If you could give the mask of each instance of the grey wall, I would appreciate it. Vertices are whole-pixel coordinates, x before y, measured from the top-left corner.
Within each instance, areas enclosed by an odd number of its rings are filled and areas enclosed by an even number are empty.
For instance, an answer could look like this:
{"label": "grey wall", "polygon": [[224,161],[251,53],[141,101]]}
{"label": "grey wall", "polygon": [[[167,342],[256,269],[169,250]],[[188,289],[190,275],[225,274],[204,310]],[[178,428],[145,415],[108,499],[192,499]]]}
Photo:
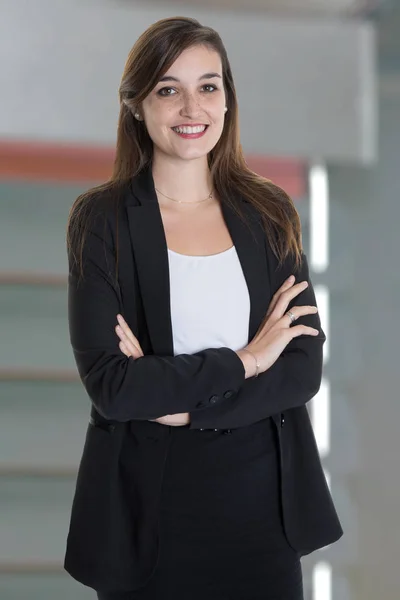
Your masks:
{"label": "grey wall", "polygon": [[331,263],[330,270],[331,300],[332,354],[330,376],[332,387],[332,404],[342,406],[342,417],[333,433],[336,446],[346,445],[338,466],[337,479],[346,490],[352,511],[346,517],[346,537],[342,544],[343,550],[355,544],[358,555],[343,566],[352,600],[398,600],[400,593],[398,569],[400,552],[400,526],[399,522],[400,486],[398,459],[400,455],[400,440],[398,425],[400,421],[399,362],[399,331],[398,314],[400,303],[399,243],[400,205],[399,201],[400,111],[400,95],[392,86],[392,92],[381,97],[379,163],[371,169],[342,167],[330,168],[333,219],[331,223]]}
{"label": "grey wall", "polygon": [[237,83],[241,112],[242,141],[245,151],[273,155],[319,158],[367,163],[374,159],[376,142],[375,53],[375,36],[371,25],[362,21],[289,20],[248,12],[213,12],[170,4],[166,7],[146,8],[133,2],[105,2],[52,0],[22,1],[0,0],[3,12],[0,22],[0,136],[96,143],[114,143],[118,110],[117,91],[127,54],[139,34],[157,19],[182,13],[195,17],[219,30],[228,50]]}
{"label": "grey wall", "polygon": [[[313,24],[288,22],[289,32],[302,32],[296,40],[297,61],[292,63],[278,27],[283,23],[253,15],[209,15],[203,20],[219,28],[227,44],[237,78],[242,112],[242,135],[246,150],[330,159],[331,220],[330,233],[331,262],[328,271],[314,280],[329,285],[331,293],[330,360],[326,370],[332,393],[332,452],[326,463],[332,478],[333,491],[345,529],[345,537],[333,548],[304,559],[307,568],[320,559],[332,560],[334,571],[334,600],[398,600],[400,593],[397,568],[400,546],[398,515],[400,492],[397,461],[399,455],[398,316],[400,289],[398,258],[400,120],[399,61],[397,79],[381,81],[379,161],[368,168],[335,165],[335,160],[354,159],[370,161],[376,132],[374,120],[366,118],[374,106],[374,93],[362,92],[373,85],[371,27],[356,23]],[[105,143],[113,142],[117,110],[116,91],[126,53],[141,29],[173,10],[111,9],[111,3],[104,0],[88,13],[93,0],[86,1],[77,19],[75,0],[66,9],[62,0],[30,2],[0,0],[3,11],[0,27],[0,136]],[[24,466],[30,458],[33,467],[43,466],[44,457],[54,468],[64,459],[68,467],[77,458],[89,405],[79,386],[64,394],[40,382],[27,392],[3,382],[0,397],[3,461]],[[26,269],[64,272],[64,226],[68,209],[78,190],[53,190],[47,186],[29,186],[29,198],[23,185],[17,191],[14,184],[2,187],[0,223],[0,270]],[[1,351],[3,366],[54,368],[73,366],[65,330],[65,297],[60,289],[47,296],[48,305],[36,291],[20,287],[15,291],[2,288],[3,330],[18,339]],[[16,541],[14,558],[59,558],[72,491],[73,477],[55,486],[49,502],[21,519],[21,498],[38,497],[41,480],[8,483],[3,474],[0,503],[12,502],[12,515],[1,510],[0,529]],[[22,589],[17,598],[78,598],[78,586],[62,593],[48,577],[37,584],[21,576],[0,577],[0,598],[16,598],[16,585]],[[23,435],[19,422],[21,413],[37,419],[35,452],[8,434],[13,429]],[[75,401],[67,406],[74,437],[67,431],[47,426],[55,411],[65,411],[69,393]],[[38,549],[24,539],[45,531],[49,522],[52,535]],[[249,66],[263,42],[269,53]],[[255,71],[260,63],[268,77],[255,80]],[[307,230],[306,198],[301,204],[304,229]],[[319,54],[315,42],[324,38],[326,51]],[[59,451],[48,457],[47,449],[59,441]],[[345,78],[340,85],[334,78],[343,71]],[[257,115],[257,130],[253,129],[252,115]],[[5,550],[0,560],[11,560]],[[399,45],[399,28],[393,32]],[[341,48],[346,43],[350,57]],[[364,44],[365,54],[357,53]],[[300,55],[301,46],[309,53]],[[31,332],[26,342],[23,333]]]}

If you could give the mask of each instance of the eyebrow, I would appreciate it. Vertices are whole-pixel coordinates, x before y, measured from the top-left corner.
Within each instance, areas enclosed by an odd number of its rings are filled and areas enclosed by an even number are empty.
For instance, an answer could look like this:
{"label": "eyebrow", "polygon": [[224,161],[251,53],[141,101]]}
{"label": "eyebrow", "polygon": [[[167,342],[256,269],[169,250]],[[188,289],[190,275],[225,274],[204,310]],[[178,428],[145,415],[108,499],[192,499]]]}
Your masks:
{"label": "eyebrow", "polygon": [[[199,77],[199,81],[201,80],[215,78],[215,77],[220,78],[222,78],[221,75],[215,72],[208,72],[210,73],[206,73]],[[171,75],[166,75],[159,79],[159,82],[172,81],[178,82],[181,81],[177,78]]]}

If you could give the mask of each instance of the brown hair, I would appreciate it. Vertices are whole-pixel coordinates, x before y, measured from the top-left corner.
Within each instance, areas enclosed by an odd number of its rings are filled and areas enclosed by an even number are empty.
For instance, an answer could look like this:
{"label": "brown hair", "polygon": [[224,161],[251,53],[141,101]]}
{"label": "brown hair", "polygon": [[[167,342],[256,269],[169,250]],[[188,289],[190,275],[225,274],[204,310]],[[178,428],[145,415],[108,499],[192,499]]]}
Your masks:
{"label": "brown hair", "polygon": [[67,246],[82,267],[81,261],[87,212],[94,207],[99,193],[106,192],[112,198],[118,196],[118,192],[129,180],[151,164],[154,147],[143,121],[139,121],[133,116],[137,109],[165,73],[184,50],[195,45],[204,45],[219,53],[222,64],[227,110],[223,131],[219,140],[207,157],[214,188],[219,196],[226,201],[243,217],[237,202],[231,199],[238,194],[243,197],[259,212],[265,232],[273,250],[280,263],[292,252],[296,266],[300,266],[302,247],[300,218],[292,200],[280,187],[250,170],[246,164],[239,136],[238,104],[230,65],[224,45],[218,33],[211,28],[201,25],[197,20],[183,17],[173,17],[160,20],[148,28],[138,39],[129,53],[123,73],[119,90],[120,109],[117,134],[116,152],[112,175],[108,181],[80,195],[71,208],[67,226]]}

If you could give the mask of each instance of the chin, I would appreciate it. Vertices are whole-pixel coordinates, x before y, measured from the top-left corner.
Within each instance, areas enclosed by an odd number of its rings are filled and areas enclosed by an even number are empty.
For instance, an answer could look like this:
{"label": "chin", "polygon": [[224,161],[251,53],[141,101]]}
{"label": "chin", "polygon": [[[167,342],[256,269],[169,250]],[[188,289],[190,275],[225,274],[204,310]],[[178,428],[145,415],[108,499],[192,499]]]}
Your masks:
{"label": "chin", "polygon": [[195,160],[205,158],[207,157],[209,151],[203,152],[205,151],[202,152],[182,153],[177,156],[182,160]]}

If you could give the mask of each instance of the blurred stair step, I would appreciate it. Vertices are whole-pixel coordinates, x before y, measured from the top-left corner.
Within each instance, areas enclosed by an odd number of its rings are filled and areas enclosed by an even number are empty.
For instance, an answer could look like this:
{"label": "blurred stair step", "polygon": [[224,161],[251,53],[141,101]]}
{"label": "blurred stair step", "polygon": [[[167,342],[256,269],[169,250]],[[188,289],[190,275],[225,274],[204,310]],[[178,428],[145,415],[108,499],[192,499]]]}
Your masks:
{"label": "blurred stair step", "polygon": [[0,364],[3,369],[8,368],[76,368],[69,337],[67,307],[67,286],[36,286],[15,284],[2,286],[0,293],[0,328],[4,342],[0,346]]}
{"label": "blurred stair step", "polygon": [[0,183],[0,193],[2,200],[0,226],[0,271],[35,271],[47,273],[67,273],[66,229],[69,210],[79,193],[90,188],[91,184],[75,185],[64,185],[34,182],[4,182]]}
{"label": "blurred stair step", "polygon": [[0,566],[0,596],[1,600],[95,600],[96,594],[94,590],[83,585],[76,581],[59,566],[59,573],[48,572],[40,569],[36,572],[33,568],[26,571],[18,569],[14,572],[4,572]]}
{"label": "blurred stair step", "polygon": [[71,508],[76,481],[75,477],[9,477],[0,475],[0,565],[13,565],[33,563],[62,564],[64,557]]}
{"label": "blurred stair step", "polygon": [[0,382],[0,473],[12,469],[26,471],[30,469],[48,471],[60,469],[73,472],[77,467],[82,453],[91,406],[90,400],[80,381],[61,382],[53,381],[6,381]]}

